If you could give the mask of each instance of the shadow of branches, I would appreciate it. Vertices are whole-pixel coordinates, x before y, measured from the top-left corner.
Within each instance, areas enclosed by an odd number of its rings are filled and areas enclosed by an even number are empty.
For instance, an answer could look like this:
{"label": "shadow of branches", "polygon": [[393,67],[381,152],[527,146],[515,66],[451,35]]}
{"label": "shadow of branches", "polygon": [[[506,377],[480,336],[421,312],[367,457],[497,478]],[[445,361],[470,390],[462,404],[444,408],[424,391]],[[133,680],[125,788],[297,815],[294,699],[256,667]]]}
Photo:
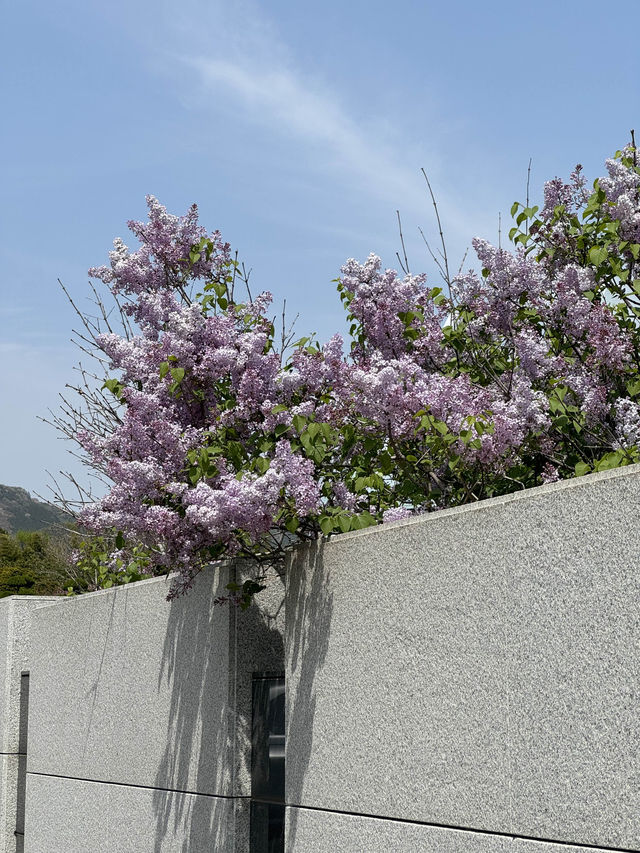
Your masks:
{"label": "shadow of branches", "polygon": [[251,678],[254,671],[283,670],[282,608],[277,605],[283,596],[281,579],[274,573],[261,607],[255,604],[243,612],[227,605],[213,606],[214,598],[225,593],[225,585],[243,572],[243,568],[234,566],[214,572],[203,571],[191,592],[172,602],[164,644],[162,668],[158,678],[158,691],[170,688],[170,718],[163,754],[156,773],[154,799],[156,826],[154,852],[161,853],[171,845],[170,837],[182,837],[182,853],[248,850],[248,808],[236,799],[250,796],[251,726]]}
{"label": "shadow of branches", "polygon": [[313,748],[313,724],[316,707],[316,676],[323,665],[327,654],[333,603],[330,572],[325,563],[325,543],[320,541],[296,552],[289,565],[286,604],[287,611],[285,641],[287,653],[287,725],[286,748],[286,799],[288,810],[286,849],[292,853],[295,849],[297,822],[296,806],[302,802],[305,780]]}

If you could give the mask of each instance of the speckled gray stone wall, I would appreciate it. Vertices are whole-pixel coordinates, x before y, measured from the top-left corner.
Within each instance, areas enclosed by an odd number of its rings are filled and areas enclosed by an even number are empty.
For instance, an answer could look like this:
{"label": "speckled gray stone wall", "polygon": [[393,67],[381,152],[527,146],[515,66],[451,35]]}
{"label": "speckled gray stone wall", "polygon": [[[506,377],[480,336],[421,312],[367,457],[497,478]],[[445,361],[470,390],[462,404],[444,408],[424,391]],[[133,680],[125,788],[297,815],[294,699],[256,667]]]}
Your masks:
{"label": "speckled gray stone wall", "polygon": [[[635,466],[342,536],[301,553],[290,569],[287,598],[287,802],[292,806],[350,812],[605,848],[640,850],[639,693],[640,681],[640,544],[637,529],[640,500],[640,468]],[[381,848],[321,840],[307,811],[290,808],[287,850],[376,850]],[[386,849],[450,849],[406,846],[387,845]]]}
{"label": "speckled gray stone wall", "polygon": [[[212,606],[235,569],[201,574],[191,594],[167,604],[167,581],[161,578],[63,601],[50,608],[30,599],[31,612],[0,601],[0,631],[14,643],[0,663],[2,754],[0,791],[15,790],[20,772],[19,673],[31,671],[25,837],[26,853],[120,853],[126,851],[248,853],[251,673],[281,671],[287,651],[287,853],[369,853],[422,850],[469,853],[575,853],[586,849],[640,851],[640,787],[638,769],[640,658],[640,542],[635,534],[640,495],[640,466],[551,486],[342,537],[301,551],[289,567],[286,636],[283,644],[282,582],[274,573],[260,607],[242,611]],[[3,809],[3,834],[17,822]]]}
{"label": "speckled gray stone wall", "polygon": [[586,847],[462,830],[366,817],[290,808],[288,812],[289,827],[295,822],[296,830],[295,848],[289,845],[286,850],[298,853],[610,853],[611,848]]}
{"label": "speckled gray stone wall", "polygon": [[126,850],[188,851],[213,850],[248,853],[248,798],[250,787],[251,672],[283,670],[282,611],[283,583],[275,574],[270,575],[269,588],[260,606],[243,611],[213,603],[238,568],[202,572],[189,594],[167,603],[168,580],[160,578],[65,600],[54,609],[41,609],[33,617],[25,846],[26,853],[66,853],[77,850],[116,853]]}
{"label": "speckled gray stone wall", "polygon": [[[28,775],[28,808],[39,817],[29,821],[25,850],[35,853],[153,853],[208,853],[234,850],[234,800],[230,799],[73,779]],[[158,812],[167,816],[166,822],[157,822]]]}
{"label": "speckled gray stone wall", "polygon": [[26,723],[27,706],[21,693],[22,685],[22,673],[30,671],[30,617],[34,609],[59,600],[54,598],[34,596],[11,596],[0,599],[0,853],[20,853],[22,846],[22,833],[24,818],[24,791],[27,743],[26,738]]}

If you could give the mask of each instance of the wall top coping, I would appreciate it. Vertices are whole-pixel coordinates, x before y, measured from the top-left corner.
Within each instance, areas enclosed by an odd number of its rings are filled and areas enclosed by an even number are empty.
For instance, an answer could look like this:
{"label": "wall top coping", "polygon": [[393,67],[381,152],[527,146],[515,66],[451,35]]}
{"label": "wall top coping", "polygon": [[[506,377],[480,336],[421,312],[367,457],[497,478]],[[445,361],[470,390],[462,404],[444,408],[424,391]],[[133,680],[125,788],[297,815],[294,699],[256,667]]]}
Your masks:
{"label": "wall top coping", "polygon": [[476,512],[481,512],[521,500],[535,500],[557,492],[583,488],[594,487],[601,483],[620,478],[631,478],[640,476],[640,463],[559,481],[525,489],[506,495],[489,498],[455,507],[420,513],[408,518],[336,535],[323,537],[325,541],[340,542],[365,536],[377,535],[389,529],[396,529],[429,523],[435,523],[441,519]]}
{"label": "wall top coping", "polygon": [[138,589],[143,586],[147,585],[162,585],[168,588],[174,573],[167,575],[162,575],[148,578],[126,584],[116,585],[106,589],[101,589],[70,596],[65,595],[61,596],[42,597],[30,596],[11,596],[8,598],[19,598],[23,599],[34,598],[38,598],[46,603],[40,605],[39,609],[53,605],[60,604],[71,604],[92,599],[98,596],[121,595],[125,595],[128,589]]}
{"label": "wall top coping", "polygon": [[[521,500],[536,500],[558,492],[596,486],[601,483],[620,478],[631,478],[640,476],[640,463],[628,466],[569,479],[521,490],[510,494],[486,499],[456,507],[421,513],[408,518],[359,530],[321,538],[325,542],[334,544],[356,538],[380,534],[388,530],[410,527],[420,524],[436,523],[442,519],[469,513],[482,512]],[[118,594],[125,594],[128,588],[138,588],[144,585],[169,585],[172,574],[146,579],[129,584],[96,591],[76,596],[46,596],[12,595],[0,599],[0,607],[6,602],[20,601],[39,602],[37,609],[65,603],[69,604],[98,596]]]}
{"label": "wall top coping", "polygon": [[46,604],[41,604],[38,606],[49,606],[58,603],[64,599],[64,596],[47,596],[25,595],[15,595],[0,597],[0,607],[6,602],[14,602],[18,601],[23,602],[46,602]]}

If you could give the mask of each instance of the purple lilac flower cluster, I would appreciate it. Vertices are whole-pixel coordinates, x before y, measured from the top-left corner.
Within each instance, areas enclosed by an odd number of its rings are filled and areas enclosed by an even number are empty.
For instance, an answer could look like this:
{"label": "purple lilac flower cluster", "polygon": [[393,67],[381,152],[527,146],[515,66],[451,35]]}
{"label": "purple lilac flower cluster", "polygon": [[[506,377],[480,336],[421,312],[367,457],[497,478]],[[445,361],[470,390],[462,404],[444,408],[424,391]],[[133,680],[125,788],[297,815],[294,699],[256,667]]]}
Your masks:
{"label": "purple lilac flower cluster", "polygon": [[240,555],[268,556],[270,550],[329,530],[350,529],[581,473],[635,460],[640,433],[638,366],[640,301],[633,267],[640,251],[640,177],[633,148],[607,163],[607,175],[590,195],[578,166],[568,185],[556,178],[546,185],[544,206],[510,252],[478,239],[473,243],[483,274],[470,271],[449,282],[450,295],[428,286],[424,276],[398,275],[373,254],[362,264],[351,258],[343,267],[339,287],[355,332],[349,353],[338,334],[322,347],[301,340],[288,358],[276,348],[268,293],[242,304],[232,300],[227,285],[234,261],[218,232],[208,235],[198,223],[196,206],[183,217],[170,216],[154,197],[148,198],[149,223],[128,223],[141,246],[134,252],[117,240],[108,266],[89,271],[121,298],[137,329],[135,336],[101,335],[94,341],[119,379],[120,424],[107,438],[86,430],[76,438],[113,484],[106,497],[83,510],[81,521],[93,531],[121,530],[127,543],[147,545],[154,565],[180,571],[185,588],[199,568],[214,559]]}

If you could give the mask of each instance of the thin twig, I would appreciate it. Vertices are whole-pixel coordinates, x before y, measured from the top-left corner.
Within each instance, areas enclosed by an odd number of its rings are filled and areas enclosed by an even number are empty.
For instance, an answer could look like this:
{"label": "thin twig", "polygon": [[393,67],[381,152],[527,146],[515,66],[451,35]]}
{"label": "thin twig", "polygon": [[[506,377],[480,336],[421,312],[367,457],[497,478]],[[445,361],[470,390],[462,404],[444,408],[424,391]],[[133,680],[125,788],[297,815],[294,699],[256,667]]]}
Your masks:
{"label": "thin twig", "polygon": [[451,281],[449,273],[448,260],[445,241],[441,222],[437,203],[428,177],[424,168],[421,169],[421,170],[427,184],[434,208],[439,231],[442,248],[442,256],[446,273],[446,281],[450,288]]}
{"label": "thin twig", "polygon": [[404,265],[397,253],[398,259],[401,267],[406,276],[410,274],[408,259],[404,240],[399,209],[395,212],[397,213],[398,224],[400,239],[403,253],[404,261]]}
{"label": "thin twig", "polygon": [[457,276],[455,277],[459,277],[462,273],[462,270],[468,254],[469,248],[466,248],[462,260],[458,269]]}
{"label": "thin twig", "polygon": [[418,230],[421,235],[427,249],[432,259],[437,266],[444,281],[446,282],[446,271],[439,259],[435,254],[432,249],[422,229],[419,226]]}
{"label": "thin twig", "polygon": [[[527,171],[526,194],[526,207],[529,208],[530,202],[530,180],[531,172],[532,158],[530,158]],[[526,223],[526,233],[529,234],[529,220],[527,216]]]}

